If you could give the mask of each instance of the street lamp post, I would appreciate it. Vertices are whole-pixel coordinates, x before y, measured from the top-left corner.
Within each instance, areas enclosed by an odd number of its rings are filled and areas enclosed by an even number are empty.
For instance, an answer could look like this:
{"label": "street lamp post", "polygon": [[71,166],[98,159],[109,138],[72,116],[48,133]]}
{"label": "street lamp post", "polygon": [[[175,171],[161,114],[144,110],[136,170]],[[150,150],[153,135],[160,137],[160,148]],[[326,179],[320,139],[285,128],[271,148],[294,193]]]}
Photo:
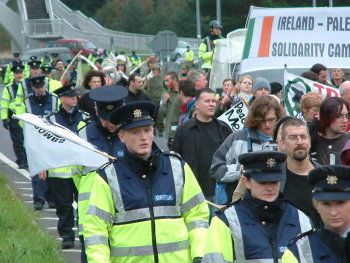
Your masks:
{"label": "street lamp post", "polygon": [[198,48],[199,46],[199,45],[201,41],[201,32],[200,15],[200,5],[199,0],[196,0],[196,18],[197,34],[197,38]]}
{"label": "street lamp post", "polygon": [[221,25],[221,0],[216,0],[216,16],[217,20]]}

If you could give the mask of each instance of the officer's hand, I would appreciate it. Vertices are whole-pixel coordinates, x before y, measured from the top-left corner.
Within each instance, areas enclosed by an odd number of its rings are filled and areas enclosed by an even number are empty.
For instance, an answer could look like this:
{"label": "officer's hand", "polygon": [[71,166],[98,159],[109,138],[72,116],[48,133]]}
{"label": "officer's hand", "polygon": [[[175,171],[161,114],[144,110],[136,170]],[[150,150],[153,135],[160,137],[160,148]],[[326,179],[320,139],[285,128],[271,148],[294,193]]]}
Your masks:
{"label": "officer's hand", "polygon": [[202,259],[201,257],[197,257],[193,259],[193,263],[201,263]]}
{"label": "officer's hand", "polygon": [[4,119],[3,122],[3,127],[8,130],[9,128],[9,120],[8,119]]}
{"label": "officer's hand", "polygon": [[45,171],[40,171],[38,174],[39,178],[42,180],[46,180],[47,176],[47,171],[43,170]]}

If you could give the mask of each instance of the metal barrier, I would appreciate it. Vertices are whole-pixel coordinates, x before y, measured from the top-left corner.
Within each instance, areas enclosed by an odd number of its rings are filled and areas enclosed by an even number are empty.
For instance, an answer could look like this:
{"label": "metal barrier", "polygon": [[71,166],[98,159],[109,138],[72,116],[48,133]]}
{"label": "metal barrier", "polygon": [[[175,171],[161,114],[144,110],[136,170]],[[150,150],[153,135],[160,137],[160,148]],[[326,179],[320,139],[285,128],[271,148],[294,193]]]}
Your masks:
{"label": "metal barrier", "polygon": [[[64,19],[64,37],[81,38],[86,39],[94,43],[97,47],[128,50],[133,50],[143,51],[147,53],[150,52],[149,43],[155,37],[152,35],[140,34],[136,34],[111,30],[103,27],[94,20],[85,16],[84,14],[79,11],[74,11],[72,10],[59,0],[51,0],[52,5],[55,16]],[[178,39],[187,42],[193,47],[196,45],[197,41],[195,38],[183,38],[179,37]]]}
{"label": "metal barrier", "polygon": [[31,20],[26,20],[22,21],[23,23],[24,34],[31,37],[32,38],[59,38],[63,37],[63,21],[59,19],[33,19]]}

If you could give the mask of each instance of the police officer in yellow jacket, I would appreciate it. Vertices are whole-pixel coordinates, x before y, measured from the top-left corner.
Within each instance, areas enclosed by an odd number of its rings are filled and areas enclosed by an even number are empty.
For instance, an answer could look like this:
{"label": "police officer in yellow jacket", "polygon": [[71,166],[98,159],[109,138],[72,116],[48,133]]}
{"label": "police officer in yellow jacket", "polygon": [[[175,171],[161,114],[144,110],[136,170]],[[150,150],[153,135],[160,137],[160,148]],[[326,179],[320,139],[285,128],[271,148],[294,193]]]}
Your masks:
{"label": "police officer in yellow jacket", "polygon": [[[48,183],[51,190],[56,210],[56,214],[58,218],[57,227],[59,235],[63,239],[62,244],[62,249],[68,249],[74,247],[75,233],[73,229],[75,224],[74,217],[73,201],[77,199],[77,191],[72,179],[72,175],[74,166],[70,166],[66,167],[62,167],[48,170],[48,173],[40,173],[41,179],[45,180],[48,175]],[[76,133],[79,122],[89,117],[87,113],[78,110],[77,105],[77,93],[74,83],[70,83],[58,89],[54,93],[60,98],[61,104],[58,111],[53,113],[46,118],[49,120],[59,124],[68,129]]]}
{"label": "police officer in yellow jacket", "polygon": [[14,58],[13,59],[7,66],[5,70],[4,78],[3,83],[6,85],[12,83],[14,79],[14,73],[12,70],[13,67],[17,65],[23,65],[24,69],[23,70],[23,74],[25,78],[29,76],[29,70],[28,65],[22,62],[20,58],[20,53],[16,52],[14,53],[13,54]]}
{"label": "police officer in yellow jacket", "polygon": [[336,165],[319,166],[311,171],[308,176],[308,180],[313,188],[313,194],[314,204],[320,215],[323,222],[323,228],[306,232],[300,235],[290,242],[288,249],[284,254],[282,258],[282,263],[320,263],[324,262],[331,263],[346,263],[350,262],[350,168],[346,166]]}
{"label": "police officer in yellow jacket", "polygon": [[221,35],[222,26],[220,24],[217,20],[214,20],[209,23],[210,32],[209,36],[205,37],[202,41],[199,47],[198,54],[198,58],[202,59],[202,64],[201,68],[204,70],[209,71],[207,70],[211,69],[212,63],[213,52],[217,40],[222,38]]}
{"label": "police officer in yellow jacket", "polygon": [[13,81],[4,87],[2,95],[0,107],[1,111],[1,119],[3,123],[4,128],[8,129],[13,146],[14,151],[16,156],[16,161],[19,169],[24,169],[27,165],[26,153],[23,144],[24,142],[23,131],[19,124],[19,120],[12,118],[12,116],[16,111],[16,98],[18,90],[21,88],[21,81],[23,78],[23,73],[24,67],[22,64],[18,64],[11,68],[14,75]]}
{"label": "police officer in yellow jacket", "polygon": [[111,113],[110,121],[118,126],[118,135],[126,147],[124,157],[118,158],[115,162],[107,164],[89,178],[93,181],[87,214],[83,223],[86,249],[89,262],[138,262],[167,262],[171,263],[190,262],[199,262],[203,254],[203,247],[207,232],[209,211],[201,190],[195,178],[188,165],[176,154],[161,152],[153,142],[153,123],[152,116],[156,106],[150,102],[133,102],[120,107]]}
{"label": "police officer in yellow jacket", "polygon": [[[105,86],[94,89],[89,92],[89,96],[95,103],[95,108],[96,112],[92,121],[87,124],[85,123],[81,123],[78,132],[79,136],[83,138],[95,146],[98,150],[103,151],[114,157],[123,157],[125,145],[120,140],[116,132],[117,127],[108,120],[111,112],[121,106],[128,93],[128,91],[123,86],[113,85],[111,86]],[[84,232],[82,223],[85,217],[89,200],[92,180],[88,180],[92,167],[84,167],[78,166],[75,172],[74,180],[79,192],[78,199],[78,222],[79,238],[81,242],[81,263],[87,263],[83,236]]]}
{"label": "police officer in yellow jacket", "polygon": [[191,49],[190,46],[187,46],[186,49],[185,56],[185,60],[189,71],[191,68],[192,70],[194,57],[194,53]]}
{"label": "police officer in yellow jacket", "polygon": [[142,59],[136,54],[135,50],[132,50],[131,53],[130,61],[132,65],[132,68],[134,68],[141,64],[142,63]]}
{"label": "police officer in yellow jacket", "polygon": [[213,218],[209,229],[203,262],[227,263],[228,262],[279,262],[286,247],[290,239],[295,235],[312,228],[308,217],[302,212],[285,201],[280,191],[280,182],[285,180],[285,167],[286,154],[280,152],[270,151],[258,151],[239,155],[238,161],[243,165],[243,181],[245,185],[249,190],[243,199],[233,203],[218,212],[217,215]]}

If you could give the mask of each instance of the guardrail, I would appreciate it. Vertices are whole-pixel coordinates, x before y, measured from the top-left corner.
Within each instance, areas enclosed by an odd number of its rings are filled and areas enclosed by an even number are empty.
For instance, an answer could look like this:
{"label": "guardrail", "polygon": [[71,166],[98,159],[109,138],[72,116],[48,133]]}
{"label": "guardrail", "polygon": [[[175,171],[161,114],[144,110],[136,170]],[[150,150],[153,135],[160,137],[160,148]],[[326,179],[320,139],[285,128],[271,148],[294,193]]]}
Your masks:
{"label": "guardrail", "polygon": [[32,38],[36,39],[45,38],[43,39],[52,38],[58,38],[63,37],[63,21],[60,19],[34,19],[30,20],[26,20],[22,21],[23,23],[24,34]]}
{"label": "guardrail", "polygon": [[[114,48],[126,50],[130,50],[134,49],[140,51],[149,51],[149,43],[154,37],[154,35],[141,34],[137,34],[111,30],[102,26],[93,19],[89,18],[79,11],[74,11],[72,10],[59,0],[51,0],[55,15],[63,19],[65,24],[64,27],[64,37],[81,38],[87,39],[99,47],[104,48]],[[197,39],[193,38],[184,38],[180,37],[177,39],[187,42],[193,47],[195,47],[197,43]]]}

